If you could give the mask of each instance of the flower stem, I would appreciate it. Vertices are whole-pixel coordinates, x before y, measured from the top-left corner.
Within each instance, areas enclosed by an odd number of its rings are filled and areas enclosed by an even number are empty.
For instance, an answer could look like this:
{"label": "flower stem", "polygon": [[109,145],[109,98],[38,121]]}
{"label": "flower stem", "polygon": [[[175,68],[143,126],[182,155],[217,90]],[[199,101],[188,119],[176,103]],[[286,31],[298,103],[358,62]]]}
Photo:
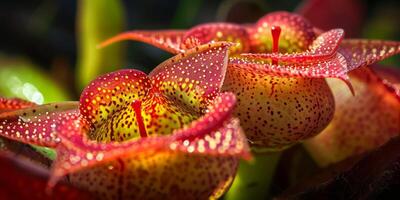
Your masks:
{"label": "flower stem", "polygon": [[225,200],[234,200],[251,199],[253,200],[264,199],[268,198],[270,185],[278,162],[281,154],[279,151],[275,153],[254,153],[254,160],[249,163],[245,161],[241,161],[238,171],[238,173],[229,191],[225,196]]}

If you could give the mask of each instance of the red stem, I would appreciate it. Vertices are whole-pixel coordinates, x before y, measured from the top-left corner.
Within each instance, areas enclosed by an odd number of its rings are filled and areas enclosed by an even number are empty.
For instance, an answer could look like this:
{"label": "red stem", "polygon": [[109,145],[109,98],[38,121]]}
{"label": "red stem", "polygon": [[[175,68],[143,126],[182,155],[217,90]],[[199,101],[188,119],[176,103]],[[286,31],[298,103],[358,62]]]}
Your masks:
{"label": "red stem", "polygon": [[133,107],[136,117],[138,128],[139,126],[139,132],[141,137],[147,137],[147,132],[145,127],[143,118],[141,112],[141,101],[139,100],[134,100],[131,106]]}
{"label": "red stem", "polygon": [[[272,52],[274,53],[278,53],[279,49],[279,40],[281,32],[281,30],[280,26],[272,26],[271,29],[272,39],[273,43],[273,47]],[[278,64],[278,60],[274,59],[273,58],[272,63],[273,65],[277,65]]]}

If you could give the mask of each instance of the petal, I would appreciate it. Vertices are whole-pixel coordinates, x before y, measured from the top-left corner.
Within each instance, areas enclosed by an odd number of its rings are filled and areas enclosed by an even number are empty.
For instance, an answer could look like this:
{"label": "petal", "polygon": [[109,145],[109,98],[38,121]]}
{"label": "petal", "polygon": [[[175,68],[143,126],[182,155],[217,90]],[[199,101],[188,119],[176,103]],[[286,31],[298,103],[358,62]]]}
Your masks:
{"label": "petal", "polygon": [[232,45],[230,53],[250,52],[250,43],[249,36],[246,29],[240,25],[229,23],[208,23],[206,24],[199,25],[191,29],[185,34],[184,39],[192,37],[199,39],[200,44],[204,44],[208,43],[212,41],[223,41],[235,43],[237,44],[233,46]]}
{"label": "petal", "polygon": [[279,12],[275,12],[268,14],[260,19],[252,29],[248,29],[252,32],[250,34],[253,52],[261,52],[259,53],[271,52],[272,44],[271,26],[280,26],[282,31],[279,42],[279,49],[288,53],[304,51],[311,45],[316,36],[314,32],[313,26],[305,19],[299,15],[281,11]]}
{"label": "petal", "polygon": [[309,152],[316,161],[322,166],[337,162],[350,156],[359,154],[375,148],[385,143],[391,138],[400,134],[400,98],[392,87],[383,81],[369,68],[364,67],[350,72],[351,82],[355,90],[355,96],[348,92],[340,81],[334,80],[328,80],[334,94],[337,107],[332,121],[326,129],[320,134],[306,142],[305,144]]}
{"label": "petal", "polygon": [[378,65],[374,65],[370,67],[376,72],[376,74],[381,78],[382,78],[384,83],[390,87],[394,89],[397,95],[400,96],[400,69],[397,67],[393,67]]}
{"label": "petal", "polygon": [[347,39],[342,41],[339,51],[346,59],[348,63],[348,70],[350,71],[359,67],[370,65],[389,57],[400,53],[400,42],[389,41],[375,40],[351,39]]}
{"label": "petal", "polygon": [[149,75],[153,85],[160,91],[177,102],[182,102],[198,111],[205,108],[205,106],[208,102],[209,98],[219,92],[224,79],[227,65],[228,57],[229,43],[219,42],[200,46],[178,55],[162,63],[153,70]]}
{"label": "petal", "polygon": [[29,107],[36,105],[35,103],[27,101],[22,99],[16,98],[8,98],[0,97],[0,113],[13,110],[18,109]]}
{"label": "petal", "polygon": [[102,48],[116,42],[127,40],[140,41],[157,47],[174,54],[180,53],[183,51],[181,48],[182,39],[186,31],[178,30],[153,30],[151,31],[133,31],[122,33],[107,40],[100,44],[99,47]]}
{"label": "petal", "polygon": [[336,52],[332,58],[318,60],[320,59],[311,60],[307,62],[281,63],[274,65],[268,60],[256,58],[250,58],[246,56],[238,56],[230,58],[229,65],[234,65],[243,68],[256,69],[272,75],[298,77],[323,78],[331,77],[340,78],[346,80],[347,78],[346,74],[348,71],[347,62],[344,56]]}
{"label": "petal", "polygon": [[[54,165],[53,174],[50,185],[54,184],[60,177],[71,172],[70,180],[98,195],[116,199],[116,195],[121,195],[125,198],[133,198],[140,199],[166,197],[187,198],[204,198],[212,196],[218,197],[231,182],[236,171],[239,157],[249,158],[247,143],[242,133],[237,120],[229,118],[235,104],[235,96],[230,93],[225,93],[215,99],[205,115],[192,123],[185,129],[176,131],[173,135],[156,137],[149,137],[121,143],[96,143],[85,140],[85,133],[88,129],[88,124],[81,118],[77,117],[69,122],[65,121],[64,126],[59,129],[66,134],[61,134],[62,142],[58,149],[58,157]],[[151,188],[152,193],[147,192]]]}
{"label": "petal", "polygon": [[100,125],[111,116],[115,112],[130,105],[135,100],[146,96],[151,88],[151,84],[146,74],[140,71],[131,69],[124,69],[100,76],[90,83],[83,91],[80,98],[80,107],[79,105],[80,112],[85,119],[91,122],[96,127]]}
{"label": "petal", "polygon": [[99,198],[104,199],[218,199],[229,187],[235,175],[238,164],[238,159],[231,157],[212,157],[179,153],[165,152],[160,152],[155,154],[150,152],[142,152],[141,154],[128,156],[121,159],[108,162],[103,165],[82,170],[69,176],[71,183],[80,187],[88,190]]}
{"label": "petal", "polygon": [[247,140],[240,134],[242,134],[239,123],[237,120],[231,118],[236,102],[235,94],[229,93],[223,93],[222,95],[218,96],[208,108],[205,115],[198,120],[190,124],[186,127],[177,131],[173,135],[174,141],[169,146],[173,149],[177,149],[183,152],[192,153],[196,153],[214,155],[224,155],[239,156],[248,159],[251,157],[248,153]]}
{"label": "petal", "polygon": [[0,135],[4,137],[26,143],[50,147],[56,146],[59,141],[57,133],[55,130],[61,121],[67,120],[73,116],[79,114],[77,109],[78,105],[77,102],[67,102],[63,103],[54,103],[37,106],[0,113]]}
{"label": "petal", "polygon": [[71,185],[63,183],[54,188],[50,193],[46,192],[46,186],[49,175],[48,171],[33,163],[16,156],[3,153],[0,154],[0,171],[2,172],[0,176],[0,195],[1,199],[43,199],[41,200],[50,199],[93,199],[93,197],[88,193],[71,186]]}
{"label": "petal", "polygon": [[278,76],[262,68],[252,67],[237,65],[229,65],[223,88],[223,91],[230,91],[234,92],[238,99],[238,105],[235,110],[235,114],[241,121],[242,126],[252,146],[258,148],[255,150],[267,150],[271,151],[280,150],[317,134],[327,125],[333,116],[334,106],[333,96],[327,84],[324,79]]}
{"label": "petal", "polygon": [[[176,130],[173,134],[165,136],[142,138],[142,139],[123,142],[116,142],[100,143],[88,140],[86,133],[90,128],[90,123],[85,120],[85,118],[78,115],[72,116],[67,120],[62,121],[56,130],[62,140],[62,144],[69,149],[73,149],[84,153],[89,152],[98,152],[104,154],[100,160],[104,162],[110,160],[115,159],[115,157],[127,155],[134,152],[148,151],[150,149],[158,151],[178,151],[186,153],[192,153],[225,155],[229,155],[248,158],[249,156],[246,142],[243,136],[238,121],[231,119],[231,114],[234,108],[236,100],[232,93],[223,93],[216,97],[208,107],[205,115],[194,121],[182,129]],[[202,142],[205,146],[204,151],[196,151],[198,149],[188,150],[191,142],[195,141],[194,146],[200,139],[209,138]],[[73,163],[68,170],[73,170],[76,168],[80,168],[82,163]],[[227,145],[228,149],[221,150],[216,142]],[[221,129],[229,130],[228,136],[221,133]],[[214,142],[217,146],[207,144],[211,141],[212,143],[214,137],[218,139]],[[90,164],[96,164],[100,161],[92,160]],[[175,142],[176,145],[170,144]]]}
{"label": "petal", "polygon": [[344,31],[341,29],[334,29],[323,33],[316,38],[313,42],[310,47],[307,51],[296,53],[298,52],[292,53],[270,53],[248,54],[241,54],[241,56],[252,58],[276,60],[280,62],[288,62],[292,63],[297,62],[301,62],[314,61],[318,59],[326,59],[330,58],[334,56],[344,36]]}

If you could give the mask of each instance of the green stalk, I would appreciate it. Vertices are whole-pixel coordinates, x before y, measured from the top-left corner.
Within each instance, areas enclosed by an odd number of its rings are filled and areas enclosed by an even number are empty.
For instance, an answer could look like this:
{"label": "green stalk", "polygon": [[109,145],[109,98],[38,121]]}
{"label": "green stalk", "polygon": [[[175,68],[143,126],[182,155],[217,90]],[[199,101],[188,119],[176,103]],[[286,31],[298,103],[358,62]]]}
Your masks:
{"label": "green stalk", "polygon": [[124,51],[122,44],[118,43],[103,49],[98,49],[97,45],[109,38],[123,31],[124,25],[124,13],[123,6],[120,0],[80,0],[78,6],[77,26],[78,30],[77,34],[78,40],[78,60],[77,73],[79,90],[87,85],[93,79],[101,74],[116,70],[123,65]]}
{"label": "green stalk", "polygon": [[267,198],[269,194],[269,190],[272,179],[278,162],[281,154],[280,151],[276,153],[254,153],[254,160],[251,162],[241,161],[238,171],[238,173],[229,191],[225,196],[225,200],[243,200],[247,199],[256,200],[263,200]]}

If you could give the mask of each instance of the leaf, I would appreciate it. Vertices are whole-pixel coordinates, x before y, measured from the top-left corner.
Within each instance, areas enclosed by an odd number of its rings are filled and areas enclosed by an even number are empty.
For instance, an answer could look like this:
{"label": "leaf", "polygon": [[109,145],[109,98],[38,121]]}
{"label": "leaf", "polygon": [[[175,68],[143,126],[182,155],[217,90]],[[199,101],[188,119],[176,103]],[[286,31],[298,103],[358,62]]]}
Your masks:
{"label": "leaf", "polygon": [[45,73],[37,69],[37,66],[32,65],[28,61],[20,60],[13,61],[1,60],[6,62],[1,64],[0,65],[0,79],[5,83],[0,85],[0,92],[1,96],[10,97],[16,97],[40,104],[58,101],[62,101],[69,100],[71,96],[64,90],[66,89],[62,87],[53,80]]}

